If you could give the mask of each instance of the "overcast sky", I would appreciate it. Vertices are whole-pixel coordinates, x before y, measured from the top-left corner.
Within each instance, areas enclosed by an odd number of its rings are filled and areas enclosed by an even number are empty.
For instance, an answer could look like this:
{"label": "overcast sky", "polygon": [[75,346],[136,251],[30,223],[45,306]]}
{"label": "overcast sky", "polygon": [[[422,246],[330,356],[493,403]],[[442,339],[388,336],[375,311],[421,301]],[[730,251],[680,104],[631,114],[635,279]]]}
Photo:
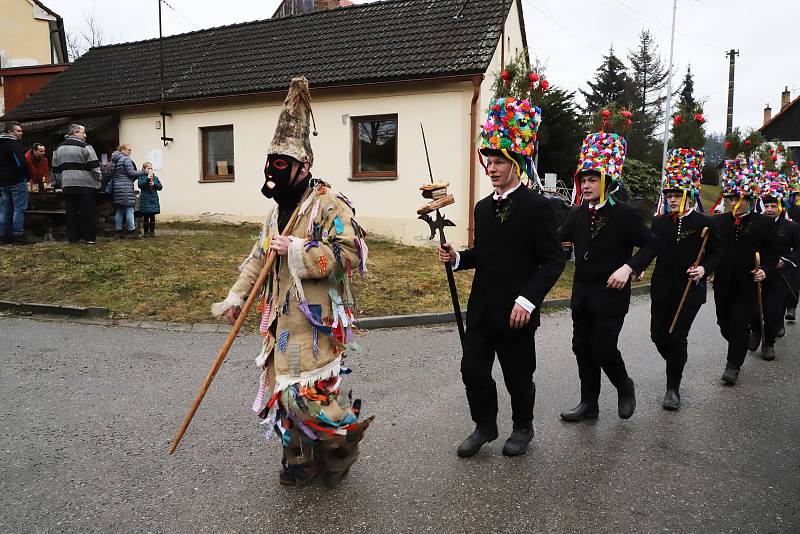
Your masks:
{"label": "overcast sky", "polygon": [[[793,99],[800,91],[800,41],[797,24],[800,19],[800,2],[795,0],[678,0],[674,58],[676,73],[674,83],[679,84],[690,63],[694,75],[696,96],[706,101],[705,111],[710,131],[724,131],[727,100],[728,63],[725,52],[732,48],[739,50],[736,65],[734,115],[734,125],[744,128],[761,126],[765,103],[769,103],[776,114],[780,106],[780,94],[787,85]],[[531,57],[544,62],[550,82],[574,91],[586,87],[586,80],[592,78],[610,44],[621,59],[626,58],[628,50],[636,45],[640,30],[649,29],[659,44],[664,64],[668,62],[673,0],[522,0]],[[67,31],[81,31],[85,25],[85,15],[94,12],[109,42],[122,42],[146,39],[158,36],[157,0],[44,0],[45,4],[64,18]],[[163,6],[163,23],[165,35],[240,22],[269,18],[281,0],[165,0],[170,7]]]}

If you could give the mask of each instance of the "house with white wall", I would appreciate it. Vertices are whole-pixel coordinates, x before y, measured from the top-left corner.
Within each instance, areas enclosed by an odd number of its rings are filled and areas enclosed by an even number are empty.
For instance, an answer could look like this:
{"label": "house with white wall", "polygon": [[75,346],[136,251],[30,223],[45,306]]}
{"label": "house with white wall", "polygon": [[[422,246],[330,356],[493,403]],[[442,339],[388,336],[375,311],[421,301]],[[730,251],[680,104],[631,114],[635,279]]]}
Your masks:
{"label": "house with white wall", "polygon": [[[233,221],[261,221],[269,201],[260,194],[266,154],[290,78],[301,73],[309,79],[317,136],[312,138],[315,160],[312,172],[352,198],[360,221],[368,231],[414,245],[428,242],[428,226],[417,218],[416,211],[424,202],[417,187],[430,179],[419,125],[424,124],[434,179],[448,182],[457,202],[445,211],[456,227],[447,232],[451,241],[463,245],[471,239],[473,204],[491,191],[476,154],[479,126],[491,96],[491,85],[502,64],[527,46],[520,0],[388,0],[202,30],[163,38],[93,48],[4,118],[31,122],[31,128],[81,121],[106,124],[105,138],[132,145],[136,163],[152,160],[162,181],[161,208],[164,219],[212,218]],[[117,130],[108,134],[109,117]]]}

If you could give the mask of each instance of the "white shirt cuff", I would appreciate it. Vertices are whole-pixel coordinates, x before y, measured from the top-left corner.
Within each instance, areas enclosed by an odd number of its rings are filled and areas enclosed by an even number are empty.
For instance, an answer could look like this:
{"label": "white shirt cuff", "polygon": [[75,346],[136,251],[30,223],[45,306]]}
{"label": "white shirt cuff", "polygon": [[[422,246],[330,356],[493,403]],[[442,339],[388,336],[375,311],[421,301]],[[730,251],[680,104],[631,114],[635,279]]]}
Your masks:
{"label": "white shirt cuff", "polygon": [[536,308],[536,306],[523,296],[518,296],[514,303],[521,305],[527,312],[532,313]]}
{"label": "white shirt cuff", "polygon": [[452,269],[454,269],[454,270],[458,268],[460,261],[460,256],[459,252],[455,251],[454,250],[455,256],[455,261],[452,265]]}

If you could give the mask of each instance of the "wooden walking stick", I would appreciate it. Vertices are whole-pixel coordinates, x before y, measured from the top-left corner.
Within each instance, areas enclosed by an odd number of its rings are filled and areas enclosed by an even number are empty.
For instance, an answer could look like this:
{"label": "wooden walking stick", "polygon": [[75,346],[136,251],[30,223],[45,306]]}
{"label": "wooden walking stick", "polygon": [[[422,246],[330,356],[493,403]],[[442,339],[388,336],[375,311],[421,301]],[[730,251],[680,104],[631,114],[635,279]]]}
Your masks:
{"label": "wooden walking stick", "polygon": [[[197,396],[192,404],[168,450],[169,456],[173,453],[184,435],[190,423],[234,341],[243,324],[252,305],[256,299],[270,272],[278,255],[274,250],[270,250],[268,254],[263,267],[250,293],[218,354]],[[300,210],[304,202],[313,190],[309,187],[290,218],[281,235],[286,236],[290,234],[299,216]]]}
{"label": "wooden walking stick", "polygon": [[[668,333],[672,334],[676,326],[678,319],[687,299],[693,280],[690,278],[687,283],[678,308],[676,312],[670,327]],[[704,256],[706,247],[710,234],[709,227],[704,227],[701,234],[703,239],[696,261],[692,265],[692,267],[698,267]]]}
{"label": "wooden walking stick", "polygon": [[[757,300],[760,329],[762,343],[764,343],[765,337],[765,333],[764,314],[763,305],[762,282],[756,282],[757,286]],[[755,252],[755,270],[761,269],[760,252]]]}

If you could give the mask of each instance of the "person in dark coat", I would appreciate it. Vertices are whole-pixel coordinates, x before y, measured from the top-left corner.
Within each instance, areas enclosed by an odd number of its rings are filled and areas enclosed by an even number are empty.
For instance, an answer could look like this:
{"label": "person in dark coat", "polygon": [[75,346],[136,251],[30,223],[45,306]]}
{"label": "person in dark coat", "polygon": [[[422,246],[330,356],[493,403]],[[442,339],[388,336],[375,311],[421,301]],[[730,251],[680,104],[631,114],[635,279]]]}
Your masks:
{"label": "person in dark coat", "polygon": [[763,214],[772,221],[776,249],[776,261],[762,264],[767,277],[763,284],[764,341],[761,337],[760,320],[756,312],[751,323],[751,332],[748,348],[755,352],[761,344],[761,355],[764,360],[773,361],[776,357],[774,346],[780,331],[784,331],[784,317],[787,299],[793,290],[791,286],[795,271],[800,263],[800,225],[787,219],[783,208],[788,200],[788,184],[785,176],[767,172],[768,176],[762,189],[761,199],[764,207]]}
{"label": "person in dark coat", "polygon": [[124,239],[123,222],[127,222],[127,232],[129,236],[134,237],[136,231],[134,213],[135,213],[136,195],[134,184],[140,177],[147,176],[147,172],[138,170],[130,157],[132,150],[131,145],[125,144],[120,146],[112,156],[110,167],[113,202],[115,210],[115,227],[117,238]]}
{"label": "person in dark coat", "polygon": [[[482,129],[481,154],[487,159],[486,170],[494,189],[493,193],[479,201],[474,209],[475,225],[474,243],[472,248],[457,253],[449,243],[439,247],[439,260],[451,263],[456,270],[476,269],[469,299],[461,371],[471,415],[477,427],[458,447],[457,454],[466,458],[477,453],[484,444],[498,438],[497,416],[498,404],[496,385],[491,375],[496,353],[502,369],[505,384],[511,398],[513,429],[503,448],[503,455],[514,456],[525,453],[534,435],[533,414],[535,391],[533,376],[536,366],[535,333],[539,323],[539,313],[543,300],[563,271],[565,264],[559,245],[557,229],[551,205],[544,197],[528,189],[520,180],[526,178],[535,142],[541,111],[526,100],[500,97],[490,100],[489,116]],[[509,134],[511,128],[519,128],[519,135]],[[517,126],[509,124],[509,117],[514,117]]]}
{"label": "person in dark coat", "polygon": [[[704,160],[702,151],[694,149],[673,149],[670,154],[666,169],[663,193],[667,206],[665,214],[655,217],[650,227],[657,239],[657,260],[651,279],[651,338],[659,353],[666,362],[666,392],[661,406],[667,410],[678,410],[681,400],[680,389],[683,373],[688,357],[688,335],[695,318],[707,298],[707,278],[717,267],[721,253],[712,218],[700,212],[699,200]],[[670,329],[689,279],[692,283],[672,333]],[[694,265],[704,241],[704,231],[709,233],[704,255],[698,266]]]}
{"label": "person in dark coat", "polygon": [[4,244],[30,244],[24,233],[24,211],[27,207],[28,191],[27,182],[29,175],[25,160],[25,149],[21,142],[23,131],[19,123],[11,121],[3,124],[2,131],[0,135],[0,241]]}
{"label": "person in dark coat", "polygon": [[[757,301],[757,284],[764,281],[767,275],[762,267],[777,262],[774,226],[769,218],[753,211],[763,170],[762,163],[751,159],[738,158],[725,161],[722,192],[729,205],[730,211],[713,217],[724,252],[716,272],[713,286],[717,320],[722,335],[728,343],[726,367],[722,376],[722,382],[732,386],[736,384],[748,349],[748,340]],[[755,265],[755,252],[760,252],[761,266]]]}
{"label": "person in dark coat", "polygon": [[140,191],[140,206],[139,210],[142,215],[143,223],[143,237],[155,237],[155,216],[160,213],[160,207],[158,191],[162,191],[163,187],[158,176],[154,175],[152,165],[149,161],[143,164],[143,169],[147,174],[138,178],[138,184]]}
{"label": "person in dark coat", "polygon": [[[788,207],[786,211],[786,216],[794,222],[800,224],[800,171],[796,165],[791,168],[789,176],[790,194],[790,199]],[[800,266],[795,271],[791,281],[792,287],[792,291],[788,293],[787,297],[785,317],[786,321],[793,323],[796,321],[796,309],[798,305],[798,295],[800,295]]]}
{"label": "person in dark coat", "polygon": [[[573,326],[572,348],[577,360],[580,383],[580,401],[576,407],[560,414],[564,421],[577,422],[598,417],[602,369],[618,391],[618,415],[625,420],[633,416],[636,404],[634,382],[629,376],[618,346],[618,338],[629,308],[632,277],[641,275],[655,256],[655,238],[637,210],[628,205],[614,200],[611,195],[618,187],[626,152],[626,141],[620,134],[601,132],[588,135],[583,142],[576,179],[576,202],[561,230],[562,243],[567,252],[574,248],[575,264],[571,302]],[[634,256],[634,247],[641,248]]]}

